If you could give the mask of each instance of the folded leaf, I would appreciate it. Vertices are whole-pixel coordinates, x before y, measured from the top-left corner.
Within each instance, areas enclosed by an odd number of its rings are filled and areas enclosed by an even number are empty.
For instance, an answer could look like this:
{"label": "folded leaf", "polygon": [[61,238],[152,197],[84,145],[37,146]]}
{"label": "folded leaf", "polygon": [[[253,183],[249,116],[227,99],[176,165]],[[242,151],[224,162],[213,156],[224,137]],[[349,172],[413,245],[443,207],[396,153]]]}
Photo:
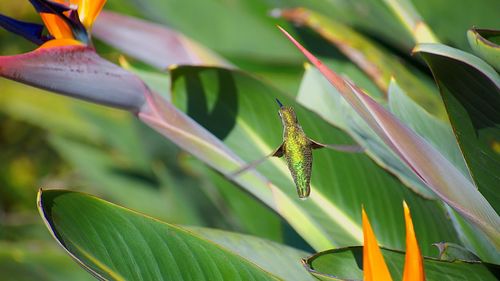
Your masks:
{"label": "folded leaf", "polygon": [[421,54],[428,64],[432,71],[448,111],[451,123],[457,140],[473,179],[477,187],[495,209],[500,212],[500,195],[497,190],[500,185],[500,179],[494,171],[500,170],[500,154],[497,147],[500,142],[500,76],[493,68],[477,57],[454,48],[438,44],[424,44],[416,46],[414,52]]}
{"label": "folded leaf", "polygon": [[345,80],[325,66],[286,32],[282,30],[288,37],[340,92],[345,98],[394,152],[443,200],[471,222],[475,224],[487,235],[495,247],[500,250],[500,218],[488,202],[469,180],[438,151],[410,129],[404,125],[385,109],[352,83]]}
{"label": "folded leaf", "polygon": [[73,97],[102,104],[134,111],[138,111],[144,102],[144,95],[148,90],[142,81],[135,75],[99,57],[93,49],[81,46],[65,46],[40,49],[27,53],[13,56],[0,56],[0,76],[47,90],[52,91]]}
{"label": "folded leaf", "polygon": [[467,31],[467,36],[470,46],[476,55],[483,59],[496,69],[496,71],[500,71],[500,30],[479,29],[473,28]]}

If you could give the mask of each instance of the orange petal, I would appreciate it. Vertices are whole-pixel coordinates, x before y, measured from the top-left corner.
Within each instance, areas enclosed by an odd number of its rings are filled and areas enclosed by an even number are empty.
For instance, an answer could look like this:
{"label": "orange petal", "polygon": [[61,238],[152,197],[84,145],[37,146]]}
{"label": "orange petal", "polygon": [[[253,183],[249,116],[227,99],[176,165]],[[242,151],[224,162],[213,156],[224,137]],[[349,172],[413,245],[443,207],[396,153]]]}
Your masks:
{"label": "orange petal", "polygon": [[392,281],[392,279],[379,247],[375,236],[372,229],[369,221],[365,212],[364,207],[362,210],[362,222],[364,239],[363,254],[363,267],[364,281]]}
{"label": "orange petal", "polygon": [[56,39],[50,40],[41,45],[38,49],[55,47],[66,46],[79,45],[83,46],[84,44],[79,41],[72,39],[66,38],[62,38],[64,39]]}
{"label": "orange petal", "polygon": [[42,18],[42,19],[50,34],[56,39],[69,38],[73,39],[74,38],[71,30],[69,26],[60,18],[56,15],[47,13],[39,13]]}
{"label": "orange petal", "polygon": [[425,281],[425,275],[423,265],[422,256],[417,242],[416,237],[414,230],[411,216],[409,208],[404,200],[403,203],[404,211],[406,226],[406,249],[405,264],[403,276],[403,281]]}
{"label": "orange petal", "polygon": [[92,25],[105,4],[107,0],[80,0],[78,4],[78,13],[80,20],[87,30],[90,30]]}

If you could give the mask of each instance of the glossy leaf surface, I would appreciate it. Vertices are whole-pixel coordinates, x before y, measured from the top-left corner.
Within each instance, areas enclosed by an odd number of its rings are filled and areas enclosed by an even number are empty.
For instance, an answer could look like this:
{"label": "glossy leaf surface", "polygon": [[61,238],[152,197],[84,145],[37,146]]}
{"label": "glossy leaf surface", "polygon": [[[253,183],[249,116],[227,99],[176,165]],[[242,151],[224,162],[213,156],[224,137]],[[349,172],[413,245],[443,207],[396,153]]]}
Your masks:
{"label": "glossy leaf surface", "polygon": [[[279,274],[284,274],[281,278],[291,277],[296,280],[307,280],[311,278],[299,264],[299,257],[305,253],[260,239],[223,232],[199,229],[195,230],[196,234],[191,231],[153,219],[86,194],[57,190],[40,191],[38,201],[40,213],[46,222],[48,228],[61,245],[72,257],[97,278],[117,280],[170,280],[185,279],[208,280],[220,279],[241,280],[276,280]],[[271,256],[281,255],[279,259],[263,260],[261,256]],[[282,262],[296,265],[290,267],[288,271],[283,270]],[[83,208],[87,212],[80,212]]]}

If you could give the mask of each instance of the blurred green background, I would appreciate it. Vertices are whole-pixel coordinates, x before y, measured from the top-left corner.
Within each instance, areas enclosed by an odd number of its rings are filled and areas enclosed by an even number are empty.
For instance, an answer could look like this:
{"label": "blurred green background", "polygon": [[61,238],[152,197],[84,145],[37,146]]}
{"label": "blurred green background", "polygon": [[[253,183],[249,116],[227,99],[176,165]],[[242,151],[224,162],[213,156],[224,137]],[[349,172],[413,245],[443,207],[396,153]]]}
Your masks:
{"label": "blurred green background", "polygon": [[[252,234],[305,249],[311,249],[283,220],[249,195],[231,186],[218,175],[134,118],[132,114],[52,94],[4,79],[0,79],[0,271],[3,280],[92,280],[91,276],[79,268],[51,238],[36,211],[35,200],[38,188],[67,188],[91,193],[110,201],[143,212],[171,223],[212,227]],[[273,0],[195,0],[187,1],[131,0],[110,0],[106,8],[171,26],[215,51],[239,67],[258,76],[293,95],[297,93],[303,71],[302,58],[292,45],[286,42],[274,25],[281,24],[297,32],[313,51],[329,61],[334,60],[345,71],[364,75],[337,50],[310,31],[270,17],[272,8],[306,6],[352,26],[380,44],[400,55],[402,61],[408,58],[412,43],[411,38],[381,1]],[[467,50],[465,31],[472,26],[499,28],[500,3],[495,0],[483,0],[471,5],[465,5],[468,1],[426,1],[412,1],[426,21],[444,43]],[[35,22],[41,22],[28,1],[5,1],[0,2],[0,12],[14,18]],[[20,54],[36,48],[32,43],[0,29],[0,55]],[[99,42],[95,42],[97,51],[104,57],[116,62],[120,53]],[[378,89],[367,78],[364,86],[375,93]],[[417,62],[408,62],[420,69],[425,69]],[[132,59],[128,58],[133,64],[142,65]]]}

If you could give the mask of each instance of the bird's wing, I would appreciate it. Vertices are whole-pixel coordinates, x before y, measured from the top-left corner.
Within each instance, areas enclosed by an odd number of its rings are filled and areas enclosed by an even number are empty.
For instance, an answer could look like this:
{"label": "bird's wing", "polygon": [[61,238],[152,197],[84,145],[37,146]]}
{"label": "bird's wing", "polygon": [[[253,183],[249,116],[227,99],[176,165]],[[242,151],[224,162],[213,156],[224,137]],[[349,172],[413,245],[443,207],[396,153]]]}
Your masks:
{"label": "bird's wing", "polygon": [[282,157],[284,154],[284,143],[282,143],[278,148],[271,153],[261,158],[255,160],[243,166],[237,170],[227,175],[229,178],[233,178],[241,174],[246,171],[255,167],[270,157]]}
{"label": "bird's wing", "polygon": [[360,153],[364,152],[364,148],[359,145],[343,145],[327,144],[323,144],[318,142],[311,139],[309,139],[311,148],[314,149],[326,148],[334,150],[343,152],[356,153]]}

